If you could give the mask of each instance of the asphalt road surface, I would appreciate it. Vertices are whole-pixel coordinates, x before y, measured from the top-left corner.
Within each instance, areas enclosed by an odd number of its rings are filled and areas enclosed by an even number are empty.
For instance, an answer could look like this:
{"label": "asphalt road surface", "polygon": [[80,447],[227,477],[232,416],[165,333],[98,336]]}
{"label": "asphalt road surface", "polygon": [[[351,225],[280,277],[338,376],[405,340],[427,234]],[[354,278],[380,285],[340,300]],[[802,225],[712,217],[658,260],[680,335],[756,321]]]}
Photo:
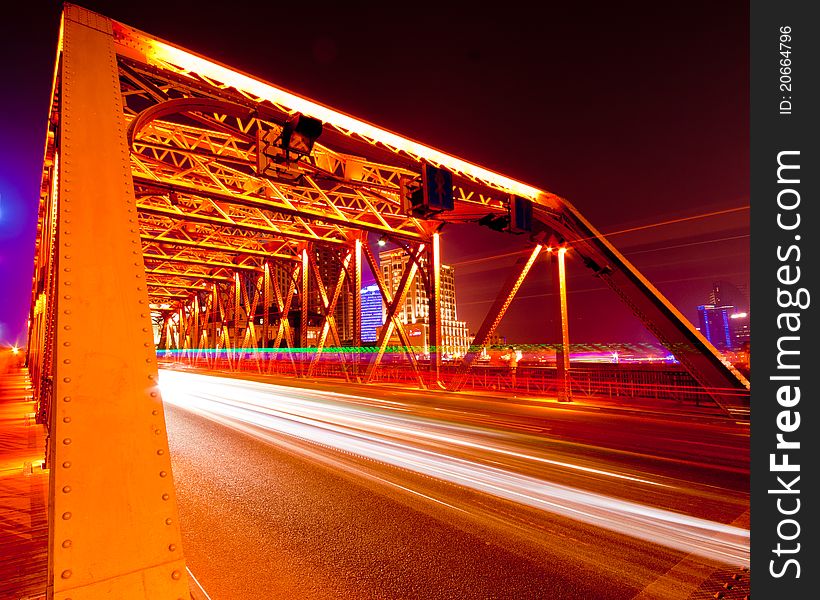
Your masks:
{"label": "asphalt road surface", "polygon": [[295,381],[282,385],[165,370],[161,374],[185,552],[190,569],[213,599],[391,598],[402,599],[477,598],[544,599],[686,598],[717,568],[748,566],[748,425],[726,419],[511,401],[499,398]]}

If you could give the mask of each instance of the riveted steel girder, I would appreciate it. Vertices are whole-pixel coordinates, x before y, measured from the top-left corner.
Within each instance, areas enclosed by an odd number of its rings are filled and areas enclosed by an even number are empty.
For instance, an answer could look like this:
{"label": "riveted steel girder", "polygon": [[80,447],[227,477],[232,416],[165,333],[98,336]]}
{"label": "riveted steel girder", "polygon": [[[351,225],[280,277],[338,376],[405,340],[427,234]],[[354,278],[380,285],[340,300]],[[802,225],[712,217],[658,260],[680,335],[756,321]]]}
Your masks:
{"label": "riveted steel girder", "polygon": [[136,210],[111,21],[75,6],[65,5],[59,77],[60,116],[56,152],[61,162],[53,225],[56,230],[56,250],[51,258],[57,281],[50,300],[56,304],[54,333],[53,394],[49,417],[49,598],[78,600],[106,598],[175,599],[188,596],[186,569],[181,545],[172,474],[160,394]]}

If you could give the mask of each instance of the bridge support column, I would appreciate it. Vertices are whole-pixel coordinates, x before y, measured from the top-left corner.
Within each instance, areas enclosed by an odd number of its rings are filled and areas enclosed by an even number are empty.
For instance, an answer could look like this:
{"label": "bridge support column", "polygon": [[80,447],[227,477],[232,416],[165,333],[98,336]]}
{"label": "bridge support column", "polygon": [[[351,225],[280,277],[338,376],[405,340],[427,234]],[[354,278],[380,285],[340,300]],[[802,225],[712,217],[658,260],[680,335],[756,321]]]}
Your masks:
{"label": "bridge support column", "polygon": [[558,311],[557,328],[560,341],[556,351],[556,368],[557,396],[559,402],[570,402],[572,398],[570,376],[570,351],[568,327],[568,310],[566,288],[566,269],[565,262],[566,248],[562,247],[553,252],[553,258],[551,262],[553,267],[553,282],[558,301]]}
{"label": "bridge support column", "polygon": [[305,363],[308,358],[308,327],[309,305],[309,264],[308,247],[306,246],[301,249],[301,263],[299,293],[300,299],[300,317],[299,342],[300,348],[299,371],[301,377],[306,373],[306,368]]}
{"label": "bridge support column", "polygon": [[360,381],[360,375],[359,370],[361,362],[362,334],[362,323],[361,318],[362,314],[361,300],[362,278],[362,240],[357,238],[354,242],[353,255],[352,275],[353,301],[353,344],[354,350],[352,354],[353,374],[354,381]]}
{"label": "bridge support column", "polygon": [[136,207],[111,20],[66,3],[63,22],[58,149],[60,164],[56,220],[57,240],[54,256],[56,311],[53,378],[55,384],[49,418],[49,559],[47,598],[56,600],[117,599],[175,600],[189,596],[162,403],[157,382],[157,368]]}
{"label": "bridge support column", "polygon": [[430,368],[433,387],[441,387],[441,365],[443,336],[442,334],[441,297],[441,266],[440,233],[433,233],[428,262],[430,296],[429,301],[429,337],[428,344],[430,355]]}

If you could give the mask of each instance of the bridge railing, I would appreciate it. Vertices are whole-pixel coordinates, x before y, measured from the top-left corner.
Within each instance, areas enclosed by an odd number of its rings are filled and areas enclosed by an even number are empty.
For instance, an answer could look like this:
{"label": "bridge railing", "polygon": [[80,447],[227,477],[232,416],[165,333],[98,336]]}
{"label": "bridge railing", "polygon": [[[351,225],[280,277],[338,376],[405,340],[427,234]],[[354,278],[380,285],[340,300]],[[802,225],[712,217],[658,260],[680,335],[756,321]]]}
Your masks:
{"label": "bridge railing", "polygon": [[[732,396],[741,404],[748,406],[749,391],[707,389],[699,385],[689,373],[676,365],[653,364],[572,363],[570,373],[571,395],[576,398],[605,398],[613,400],[662,400],[697,406],[714,406],[713,395]],[[160,366],[183,367],[232,373],[244,373],[318,379],[334,379],[355,382],[362,381],[371,357],[361,354],[356,361],[349,354],[343,362],[338,356],[323,356],[315,361],[313,353],[235,353],[231,354],[205,353],[184,355],[159,352]],[[559,384],[555,365],[533,365],[519,366],[514,370],[506,366],[477,364],[472,367],[463,384],[463,390],[541,397],[556,397]],[[406,362],[387,359],[373,373],[370,383],[418,387],[418,373]],[[439,381],[447,388],[457,375],[457,363],[443,363],[439,372]],[[433,372],[422,363],[421,376],[427,387],[436,388]]]}

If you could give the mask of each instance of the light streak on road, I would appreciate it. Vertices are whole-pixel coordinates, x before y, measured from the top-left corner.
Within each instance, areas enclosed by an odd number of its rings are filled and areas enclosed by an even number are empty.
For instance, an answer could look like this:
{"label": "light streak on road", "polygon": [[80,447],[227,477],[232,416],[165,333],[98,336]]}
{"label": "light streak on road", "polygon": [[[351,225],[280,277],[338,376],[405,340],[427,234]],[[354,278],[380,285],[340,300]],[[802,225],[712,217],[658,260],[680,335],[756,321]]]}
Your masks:
{"label": "light streak on road", "polygon": [[[161,371],[160,384],[166,402],[230,426],[235,423],[253,426],[254,435],[275,443],[277,435],[286,435],[405,469],[680,551],[734,565],[749,566],[749,530],[560,484],[482,463],[479,459],[465,459],[445,453],[446,449],[454,446],[473,451],[495,453],[630,481],[638,485],[654,485],[650,480],[526,454],[505,448],[499,435],[475,427],[441,422],[403,413],[399,415],[367,405],[372,400],[358,396],[172,371]],[[422,447],[421,441],[437,443],[434,450]]]}

